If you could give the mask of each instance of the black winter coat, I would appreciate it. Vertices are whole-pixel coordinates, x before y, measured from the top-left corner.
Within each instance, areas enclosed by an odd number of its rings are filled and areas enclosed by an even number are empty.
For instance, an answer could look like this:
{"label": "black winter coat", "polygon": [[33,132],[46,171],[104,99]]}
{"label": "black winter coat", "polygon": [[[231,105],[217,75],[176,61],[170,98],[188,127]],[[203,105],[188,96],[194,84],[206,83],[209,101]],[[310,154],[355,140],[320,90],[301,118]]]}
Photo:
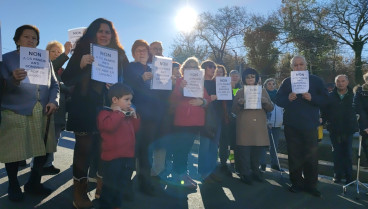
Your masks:
{"label": "black winter coat", "polygon": [[348,91],[342,100],[337,91],[336,86],[333,91],[329,93],[329,102],[327,106],[322,110],[322,118],[325,123],[326,121],[327,129],[330,133],[339,134],[339,135],[344,134],[352,134],[358,131],[358,125],[356,117],[356,113],[353,104],[354,95],[352,89],[348,87]]}

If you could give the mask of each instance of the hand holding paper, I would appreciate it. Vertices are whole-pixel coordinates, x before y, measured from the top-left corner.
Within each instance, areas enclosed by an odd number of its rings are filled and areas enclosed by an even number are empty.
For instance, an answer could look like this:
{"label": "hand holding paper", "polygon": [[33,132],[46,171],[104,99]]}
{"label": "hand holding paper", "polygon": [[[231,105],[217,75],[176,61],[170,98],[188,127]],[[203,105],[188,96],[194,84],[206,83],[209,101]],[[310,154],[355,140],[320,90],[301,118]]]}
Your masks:
{"label": "hand holding paper", "polygon": [[92,55],[88,54],[84,55],[83,54],[80,64],[80,68],[83,69],[89,64],[92,64],[94,60],[94,57]]}
{"label": "hand holding paper", "polygon": [[17,70],[16,68],[13,72],[13,77],[16,82],[19,82],[25,79],[27,75],[27,71],[23,70],[25,69],[19,68]]}
{"label": "hand holding paper", "polygon": [[308,101],[311,101],[311,94],[307,92],[308,93],[304,93],[302,94],[302,98]]}
{"label": "hand holding paper", "polygon": [[182,88],[186,87],[187,83],[187,81],[186,80],[182,80],[180,84],[181,88]]}
{"label": "hand holding paper", "polygon": [[143,72],[142,78],[144,81],[152,79],[152,73],[150,72],[145,72],[144,74]]}
{"label": "hand holding paper", "polygon": [[238,100],[238,104],[241,105],[243,105],[245,103],[245,99],[243,98],[239,98]]}
{"label": "hand holding paper", "polygon": [[70,53],[70,52],[72,48],[72,43],[70,41],[66,41],[68,42],[65,42],[64,46],[65,50],[64,52],[66,56],[67,55]]}
{"label": "hand holding paper", "polygon": [[199,106],[203,105],[203,100],[198,98],[193,99],[189,100],[189,104],[193,106]]}
{"label": "hand holding paper", "polygon": [[294,101],[297,97],[295,93],[291,92],[288,97],[289,101]]}

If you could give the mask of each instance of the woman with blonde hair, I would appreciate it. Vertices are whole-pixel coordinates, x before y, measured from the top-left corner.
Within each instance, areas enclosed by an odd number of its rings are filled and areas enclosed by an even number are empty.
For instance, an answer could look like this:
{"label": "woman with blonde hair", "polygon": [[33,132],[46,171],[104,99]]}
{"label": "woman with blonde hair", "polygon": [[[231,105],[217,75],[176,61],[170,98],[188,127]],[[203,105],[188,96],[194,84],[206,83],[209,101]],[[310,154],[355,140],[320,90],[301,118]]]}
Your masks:
{"label": "woman with blonde hair", "polygon": [[[188,155],[196,137],[199,135],[203,138],[203,127],[205,123],[205,108],[211,100],[204,87],[203,90],[203,98],[185,97],[183,94],[183,88],[187,85],[187,81],[182,76],[181,78],[177,78],[175,87],[170,98],[172,104],[175,110],[174,123],[174,135],[173,140],[175,140],[173,144],[173,183],[176,185],[181,185],[189,189],[196,189],[197,185],[188,175],[187,167]],[[201,70],[198,59],[194,57],[190,57],[181,65],[180,72],[184,77],[184,70]]]}

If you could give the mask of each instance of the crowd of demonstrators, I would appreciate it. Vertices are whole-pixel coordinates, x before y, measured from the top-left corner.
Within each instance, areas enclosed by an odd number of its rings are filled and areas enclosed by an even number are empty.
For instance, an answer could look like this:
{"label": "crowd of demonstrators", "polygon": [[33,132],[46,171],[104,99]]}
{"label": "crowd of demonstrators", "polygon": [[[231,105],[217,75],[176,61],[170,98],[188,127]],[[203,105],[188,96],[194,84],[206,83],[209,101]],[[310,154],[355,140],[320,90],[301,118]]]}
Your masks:
{"label": "crowd of demonstrators", "polygon": [[[76,141],[74,149],[73,164],[74,194],[73,199],[73,203],[76,208],[87,208],[93,205],[87,195],[87,178],[88,170],[90,166],[91,158],[100,159],[100,136],[97,127],[97,115],[106,102],[106,96],[107,88],[111,85],[91,79],[91,65],[95,58],[90,53],[90,43],[115,49],[118,51],[118,70],[119,80],[122,81],[122,70],[127,66],[128,61],[123,48],[119,41],[118,35],[111,21],[101,18],[95,20],[89,25],[84,34],[78,41],[73,54],[66,68],[61,77],[65,85],[73,87],[70,104],[68,108],[68,114],[67,129],[74,132]],[[101,178],[98,178],[96,197],[98,197],[101,186]],[[100,161],[97,162],[100,168]],[[99,176],[104,175],[99,172]]]}
{"label": "crowd of demonstrators", "polygon": [[252,179],[260,182],[264,181],[262,175],[259,169],[260,160],[259,159],[263,149],[269,145],[267,126],[267,120],[266,113],[273,110],[273,105],[266,90],[262,88],[261,103],[261,109],[245,109],[245,88],[248,86],[252,86],[257,85],[259,79],[259,75],[257,71],[251,68],[247,68],[242,74],[242,78],[245,84],[245,87],[240,89],[235,96],[232,108],[234,113],[237,115],[236,122],[237,129],[236,130],[236,152],[238,156],[240,179],[247,184],[252,184]]}
{"label": "crowd of demonstrators", "polygon": [[357,88],[356,91],[354,98],[354,105],[356,112],[359,116],[359,126],[360,134],[362,137],[361,149],[365,155],[367,162],[368,160],[368,73],[367,73],[363,75],[363,79],[365,83],[360,87]]}
{"label": "crowd of demonstrators", "polygon": [[[47,85],[34,85],[29,83],[23,82],[27,75],[25,69],[20,68],[20,47],[36,48],[39,43],[39,28],[29,25],[24,25],[16,29],[15,34],[13,39],[16,45],[16,50],[3,55],[3,61],[1,70],[1,74],[5,81],[6,85],[3,91],[1,107],[2,121],[0,128],[0,141],[2,145],[0,147],[0,162],[5,163],[5,166],[9,180],[8,194],[8,198],[13,201],[19,201],[23,199],[23,194],[20,187],[17,176],[18,172],[18,162],[29,158],[34,157],[34,164],[28,181],[25,185],[24,190],[29,193],[47,195],[51,193],[50,189],[41,184],[42,170],[48,154],[56,151],[56,144],[53,120],[49,120],[51,124],[47,124],[48,119],[56,110],[58,106],[59,96],[59,89],[58,85],[51,62],[49,64],[51,71],[49,75]],[[45,129],[49,125],[49,130],[45,139]]]}
{"label": "crowd of demonstrators", "polygon": [[348,86],[349,80],[346,75],[338,75],[335,79],[336,86],[329,94],[329,102],[327,106],[322,109],[322,115],[323,123],[326,123],[327,130],[329,131],[332,144],[332,148],[334,167],[334,183],[340,183],[342,178],[345,177],[346,185],[352,181],[352,146],[353,134],[357,131],[358,127],[356,115],[353,105],[353,101],[354,95],[352,89]]}
{"label": "crowd of demonstrators", "polygon": [[281,169],[277,158],[277,154],[278,146],[280,135],[282,131],[281,128],[283,124],[283,108],[280,107],[275,104],[275,99],[277,91],[276,86],[276,81],[274,78],[270,78],[266,80],[265,79],[264,85],[263,85],[267,92],[274,106],[273,110],[267,114],[267,119],[268,131],[270,142],[270,147],[264,150],[262,154],[260,159],[261,169],[263,171],[265,171],[266,167],[266,152],[269,148],[269,150],[271,161],[271,168],[276,170],[280,170]]}
{"label": "crowd of demonstrators", "polygon": [[[244,184],[252,184],[253,180],[263,182],[262,170],[266,168],[266,149],[270,150],[270,168],[281,171],[277,158],[277,148],[283,124],[287,146],[291,185],[290,192],[305,191],[315,196],[321,195],[317,188],[318,175],[317,140],[317,128],[321,111],[332,141],[333,151],[335,183],[345,178],[347,183],[352,181],[352,135],[357,129],[356,113],[360,115],[359,125],[363,139],[363,151],[368,139],[368,74],[364,75],[365,84],[354,94],[348,86],[349,82],[347,75],[338,75],[335,79],[335,88],[328,94],[322,80],[316,76],[309,75],[309,91],[302,94],[292,93],[291,77],[285,79],[277,91],[275,79],[271,78],[264,82],[258,109],[246,109],[245,89],[262,86],[259,73],[254,69],[248,68],[241,73],[234,69],[228,75],[225,67],[207,59],[201,63],[194,57],[190,57],[183,63],[172,62],[172,91],[150,89],[153,77],[152,68],[154,56],[163,56],[162,42],[155,41],[150,44],[141,39],[135,41],[131,49],[134,61],[129,62],[112,21],[100,17],[91,23],[78,41],[65,70],[61,67],[69,60],[68,55],[72,47],[69,41],[64,46],[56,40],[48,43],[50,73],[47,85],[35,85],[23,81],[27,76],[27,71],[20,68],[20,47],[36,48],[39,43],[39,30],[35,26],[25,25],[17,28],[14,37],[16,50],[3,55],[0,73],[1,112],[0,129],[0,162],[4,163],[9,180],[8,199],[18,202],[24,198],[17,176],[19,162],[33,157],[34,161],[29,179],[24,188],[25,192],[48,196],[52,191],[41,183],[42,175],[58,174],[60,170],[53,165],[53,157],[61,131],[65,128],[75,134],[75,143],[73,159],[73,205],[77,208],[92,208],[93,204],[87,194],[88,177],[94,165],[97,169],[97,184],[95,198],[99,200],[101,208],[120,208],[122,201],[135,199],[131,177],[136,169],[139,190],[146,195],[155,196],[158,188],[154,180],[195,191],[198,183],[188,171],[188,156],[196,138],[199,142],[198,173],[203,184],[220,184],[224,176],[232,177],[234,170],[227,165],[230,154],[234,150],[235,170]],[[91,79],[92,64],[95,60],[91,53],[91,43],[118,50],[118,84],[111,84]],[[196,70],[204,72],[203,98],[183,96],[187,82],[183,77],[186,70]],[[216,77],[231,77],[232,100],[224,101],[218,99],[216,93]],[[303,56],[294,56],[291,61],[291,69],[295,71],[307,71],[307,62]],[[206,126],[211,123],[215,127],[212,131]],[[221,162],[218,166],[218,153]]]}
{"label": "crowd of demonstrators", "polygon": [[[287,146],[290,177],[292,185],[289,190],[292,192],[298,192],[303,190],[316,196],[320,196],[322,194],[317,190],[318,174],[317,141],[318,136],[317,129],[320,123],[319,120],[320,116],[319,114],[320,108],[324,106],[328,101],[328,93],[323,82],[319,77],[309,74],[309,88],[308,92],[301,94],[292,93],[291,79],[290,77],[285,79],[282,83],[276,95],[275,103],[284,109],[284,130]],[[307,63],[304,57],[300,56],[294,56],[291,61],[291,67],[293,71],[303,71],[307,70]]]}

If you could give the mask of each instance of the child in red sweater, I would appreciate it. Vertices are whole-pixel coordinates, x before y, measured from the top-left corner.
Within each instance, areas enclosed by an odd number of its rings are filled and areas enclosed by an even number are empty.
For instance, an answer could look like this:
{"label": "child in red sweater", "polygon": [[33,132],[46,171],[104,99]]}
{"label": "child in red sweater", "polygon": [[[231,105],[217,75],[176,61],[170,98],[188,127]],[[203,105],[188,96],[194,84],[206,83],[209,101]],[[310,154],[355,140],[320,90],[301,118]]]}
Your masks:
{"label": "child in red sweater", "polygon": [[125,192],[123,191],[130,189],[126,186],[131,184],[131,177],[133,172],[134,164],[135,138],[135,134],[138,130],[139,126],[139,120],[134,110],[131,106],[131,101],[133,97],[133,93],[129,86],[119,83],[117,83],[110,87],[108,94],[108,97],[111,102],[110,108],[106,107],[98,114],[97,125],[102,139],[101,150],[101,157],[103,165],[103,184],[101,198],[100,197],[101,208],[121,208],[121,198]]}

